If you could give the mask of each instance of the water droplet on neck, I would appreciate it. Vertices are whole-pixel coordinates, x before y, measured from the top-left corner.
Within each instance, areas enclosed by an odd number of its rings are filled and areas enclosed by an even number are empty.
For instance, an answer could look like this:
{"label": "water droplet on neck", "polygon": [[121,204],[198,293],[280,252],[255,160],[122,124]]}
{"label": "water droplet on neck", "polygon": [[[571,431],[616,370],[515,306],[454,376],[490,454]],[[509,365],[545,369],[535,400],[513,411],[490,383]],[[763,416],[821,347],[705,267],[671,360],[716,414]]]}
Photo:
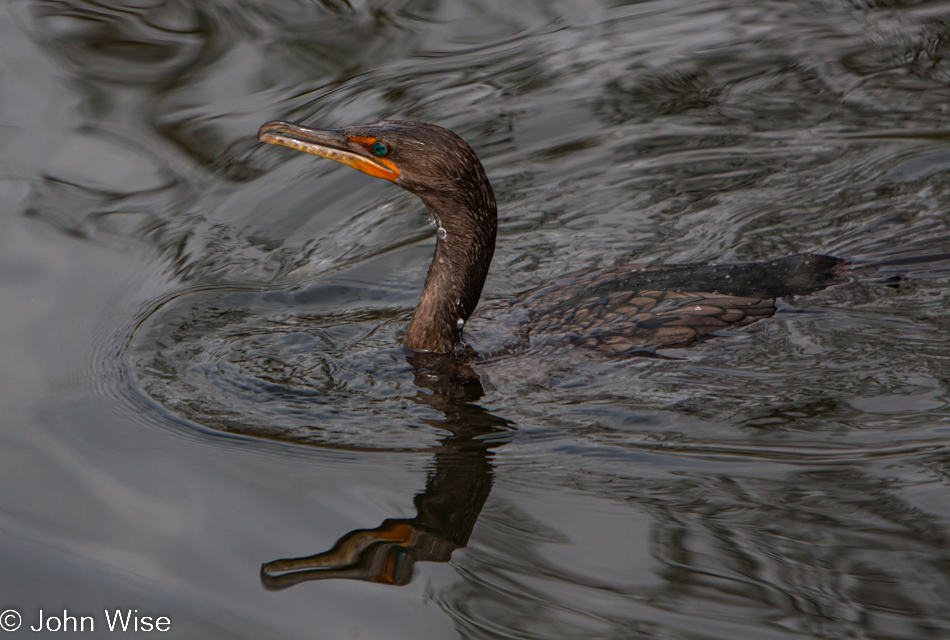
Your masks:
{"label": "water droplet on neck", "polygon": [[440,239],[444,239],[447,237],[447,233],[445,229],[443,227],[439,227],[437,233],[437,234]]}

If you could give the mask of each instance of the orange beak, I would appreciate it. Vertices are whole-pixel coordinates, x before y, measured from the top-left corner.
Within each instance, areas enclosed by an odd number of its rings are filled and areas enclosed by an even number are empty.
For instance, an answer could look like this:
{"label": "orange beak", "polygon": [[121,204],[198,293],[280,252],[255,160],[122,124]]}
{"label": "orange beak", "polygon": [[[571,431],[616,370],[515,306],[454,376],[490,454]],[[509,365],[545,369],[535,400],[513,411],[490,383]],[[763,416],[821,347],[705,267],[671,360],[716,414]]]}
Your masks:
{"label": "orange beak", "polygon": [[356,169],[368,175],[394,182],[400,175],[398,168],[390,161],[372,156],[363,145],[365,138],[351,139],[337,131],[308,128],[282,121],[273,121],[265,124],[259,129],[258,140],[270,144],[287,147],[336,161]]}

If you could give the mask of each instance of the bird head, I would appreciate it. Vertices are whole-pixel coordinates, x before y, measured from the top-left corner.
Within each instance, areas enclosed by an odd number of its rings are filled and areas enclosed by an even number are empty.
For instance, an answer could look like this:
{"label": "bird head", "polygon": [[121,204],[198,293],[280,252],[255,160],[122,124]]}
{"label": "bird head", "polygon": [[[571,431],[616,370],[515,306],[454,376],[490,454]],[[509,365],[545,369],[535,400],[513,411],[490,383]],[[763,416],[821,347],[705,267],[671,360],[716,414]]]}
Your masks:
{"label": "bird head", "polygon": [[427,123],[403,121],[383,121],[335,130],[316,129],[281,121],[265,123],[260,129],[258,139],[263,142],[291,148],[336,161],[374,177],[388,180],[423,198],[463,192],[488,183],[484,170],[475,153],[464,140],[448,129]]}

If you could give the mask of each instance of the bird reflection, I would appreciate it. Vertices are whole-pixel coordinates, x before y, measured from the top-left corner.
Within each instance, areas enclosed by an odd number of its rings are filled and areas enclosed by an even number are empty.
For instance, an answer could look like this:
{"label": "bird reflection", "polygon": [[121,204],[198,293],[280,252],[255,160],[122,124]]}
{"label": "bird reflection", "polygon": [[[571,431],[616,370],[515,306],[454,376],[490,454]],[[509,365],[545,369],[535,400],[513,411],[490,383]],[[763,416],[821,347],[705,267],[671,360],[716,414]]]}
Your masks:
{"label": "bird reflection", "polygon": [[427,424],[448,433],[438,444],[424,490],[414,497],[417,517],[409,519],[387,519],[375,528],[353,530],[341,537],[330,550],[305,557],[281,559],[262,564],[261,581],[267,589],[279,590],[307,581],[343,578],[395,585],[409,584],[415,562],[448,562],[453,551],[466,545],[493,484],[492,449],[505,443],[505,438],[491,436],[510,430],[510,423],[489,413],[475,403],[485,394],[478,376],[468,365],[453,356],[421,352],[408,358],[415,369],[415,384],[421,388],[413,400],[443,413],[443,419],[423,420]]}

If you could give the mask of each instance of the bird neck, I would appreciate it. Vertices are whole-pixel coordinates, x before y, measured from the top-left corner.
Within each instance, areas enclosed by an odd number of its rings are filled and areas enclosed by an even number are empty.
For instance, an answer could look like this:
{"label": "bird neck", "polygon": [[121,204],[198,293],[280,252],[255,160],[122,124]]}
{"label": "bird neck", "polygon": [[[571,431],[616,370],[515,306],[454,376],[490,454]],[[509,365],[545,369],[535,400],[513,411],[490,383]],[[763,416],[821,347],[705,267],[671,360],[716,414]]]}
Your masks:
{"label": "bird neck", "polygon": [[491,188],[487,180],[475,190],[446,196],[439,194],[419,194],[438,226],[435,252],[427,274],[423,291],[403,341],[404,346],[412,350],[451,353],[461,341],[462,328],[476,307],[493,257],[497,228],[497,208]]}

